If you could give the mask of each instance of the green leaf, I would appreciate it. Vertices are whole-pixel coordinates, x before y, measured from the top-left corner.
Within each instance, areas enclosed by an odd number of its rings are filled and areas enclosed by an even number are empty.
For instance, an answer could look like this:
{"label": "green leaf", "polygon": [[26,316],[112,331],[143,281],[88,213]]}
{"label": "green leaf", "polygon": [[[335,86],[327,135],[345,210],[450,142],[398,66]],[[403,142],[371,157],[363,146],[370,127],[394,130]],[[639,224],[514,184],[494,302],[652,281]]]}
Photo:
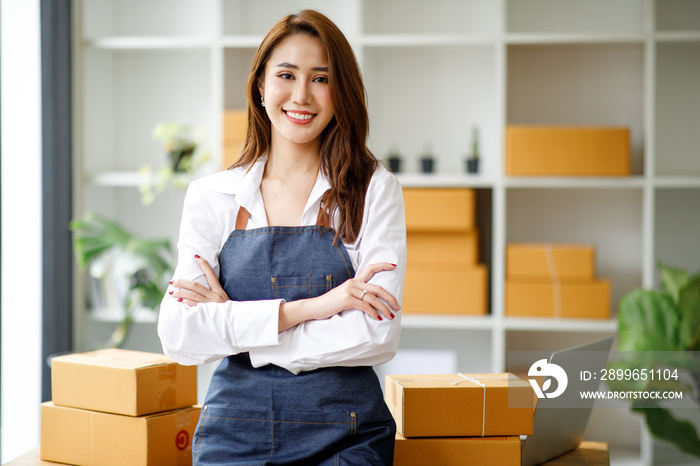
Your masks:
{"label": "green leaf", "polygon": [[679,292],[680,290],[688,281],[689,276],[687,272],[683,270],[658,263],[657,265],[661,272],[661,282],[663,287],[671,296],[676,304],[678,304]]}
{"label": "green leaf", "polygon": [[680,327],[679,331],[680,341],[684,349],[691,351],[700,350],[700,276],[695,276],[683,286],[679,289],[678,307],[680,311]]}
{"label": "green leaf", "polygon": [[[656,437],[674,444],[685,452],[695,456],[700,457],[700,439],[693,424],[687,421],[675,419],[668,410],[660,407],[641,407],[637,404],[633,404],[632,410],[645,416],[647,425],[651,433]],[[648,402],[645,406],[649,406]]]}
{"label": "green leaf", "polygon": [[678,310],[670,296],[662,292],[637,289],[630,292],[622,298],[618,315],[618,332],[620,340],[619,351],[675,351],[684,349],[680,343],[678,333],[680,314]]}

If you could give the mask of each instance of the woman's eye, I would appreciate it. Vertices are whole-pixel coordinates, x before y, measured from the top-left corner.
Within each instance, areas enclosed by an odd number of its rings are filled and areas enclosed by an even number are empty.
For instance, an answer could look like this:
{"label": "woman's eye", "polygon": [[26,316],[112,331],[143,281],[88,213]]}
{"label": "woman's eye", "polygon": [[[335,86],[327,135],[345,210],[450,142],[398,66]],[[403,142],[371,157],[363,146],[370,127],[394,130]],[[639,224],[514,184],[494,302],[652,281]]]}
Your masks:
{"label": "woman's eye", "polygon": [[293,79],[293,75],[289,73],[281,73],[277,75],[277,76],[283,79]]}
{"label": "woman's eye", "polygon": [[319,76],[314,79],[314,82],[323,83],[328,83],[328,77],[324,76]]}

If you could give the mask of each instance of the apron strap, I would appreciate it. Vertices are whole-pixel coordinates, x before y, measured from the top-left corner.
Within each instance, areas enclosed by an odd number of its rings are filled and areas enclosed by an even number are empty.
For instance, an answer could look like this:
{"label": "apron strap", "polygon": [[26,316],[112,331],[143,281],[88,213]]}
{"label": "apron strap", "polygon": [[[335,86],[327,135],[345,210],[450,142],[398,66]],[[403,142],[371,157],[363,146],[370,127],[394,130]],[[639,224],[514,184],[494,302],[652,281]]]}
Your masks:
{"label": "apron strap", "polygon": [[235,227],[236,230],[245,230],[250,216],[250,214],[242,205],[239,209],[236,220]]}
{"label": "apron strap", "polygon": [[[320,206],[317,218],[316,225],[319,226],[330,228],[330,222],[329,215],[324,207],[327,202],[328,195],[330,190],[327,190],[322,197]],[[235,225],[235,230],[245,230],[249,219],[250,215],[246,208],[241,206],[238,212]]]}

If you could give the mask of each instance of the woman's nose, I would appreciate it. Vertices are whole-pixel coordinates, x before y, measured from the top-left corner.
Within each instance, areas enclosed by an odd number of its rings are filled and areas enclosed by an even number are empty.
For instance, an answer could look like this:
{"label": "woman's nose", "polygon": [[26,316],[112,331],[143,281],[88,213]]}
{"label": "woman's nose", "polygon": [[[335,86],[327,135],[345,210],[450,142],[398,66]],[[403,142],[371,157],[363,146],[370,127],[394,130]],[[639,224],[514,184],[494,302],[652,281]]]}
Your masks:
{"label": "woman's nose", "polygon": [[296,87],[294,91],[293,98],[293,102],[302,104],[306,103],[309,98],[309,93],[308,84],[301,82],[299,82]]}

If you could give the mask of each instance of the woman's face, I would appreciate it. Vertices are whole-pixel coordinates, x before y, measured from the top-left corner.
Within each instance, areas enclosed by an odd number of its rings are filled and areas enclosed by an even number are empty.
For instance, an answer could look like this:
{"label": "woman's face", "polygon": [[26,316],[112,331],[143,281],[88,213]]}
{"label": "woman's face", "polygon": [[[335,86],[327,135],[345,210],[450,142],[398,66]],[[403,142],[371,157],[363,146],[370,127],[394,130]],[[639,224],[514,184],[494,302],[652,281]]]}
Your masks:
{"label": "woman's face", "polygon": [[296,34],[286,38],[274,48],[266,64],[263,82],[259,89],[265,103],[265,109],[272,126],[272,144],[285,140],[294,144],[305,145],[319,142],[320,135],[334,116],[334,106],[331,98],[329,78],[328,62],[319,39],[307,34]]}

